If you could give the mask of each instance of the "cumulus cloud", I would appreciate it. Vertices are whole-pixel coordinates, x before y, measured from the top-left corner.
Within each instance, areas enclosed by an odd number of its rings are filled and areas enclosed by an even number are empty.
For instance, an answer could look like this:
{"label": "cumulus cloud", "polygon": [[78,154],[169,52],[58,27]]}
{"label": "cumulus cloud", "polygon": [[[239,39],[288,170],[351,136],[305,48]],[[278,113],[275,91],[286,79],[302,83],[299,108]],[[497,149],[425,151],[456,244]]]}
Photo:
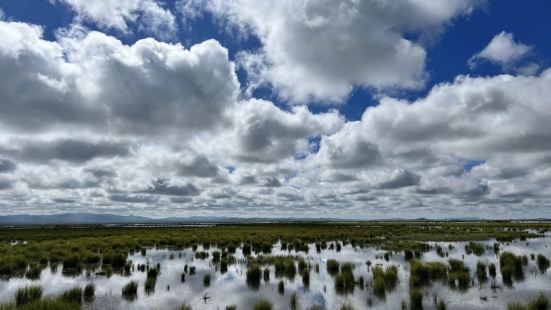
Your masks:
{"label": "cumulus cloud", "polygon": [[[114,38],[98,32],[88,32],[78,36],[63,37],[57,42],[43,40],[41,27],[21,23],[0,21],[0,35],[4,38],[0,44],[0,69],[2,73],[0,90],[5,104],[0,105],[0,126],[5,130],[17,130],[34,131],[59,126],[65,128],[70,124],[79,128],[98,127],[110,132],[149,134],[156,133],[182,133],[187,129],[201,130],[223,125],[222,113],[235,102],[239,87],[233,65],[228,59],[227,50],[214,40],[204,42],[193,46],[187,51],[179,44],[162,43],[152,39],[141,40],[129,46]],[[22,87],[25,87],[25,96],[21,96]]]}
{"label": "cumulus cloud", "polygon": [[424,46],[425,39],[442,32],[447,23],[457,16],[470,13],[481,1],[412,1],[387,2],[374,0],[364,1],[334,1],[330,0],[316,1],[302,0],[298,1],[218,0],[201,1],[191,0],[182,0],[179,5],[185,18],[194,18],[206,10],[219,17],[223,24],[239,29],[242,33],[254,35],[260,39],[263,47],[258,51],[240,53],[239,62],[247,70],[252,88],[267,84],[275,87],[283,98],[302,103],[311,100],[341,102],[347,97],[355,86],[379,89],[392,88],[415,88],[423,85],[426,74],[424,70],[427,52]]}
{"label": "cumulus cloud", "polygon": [[130,25],[135,24],[143,31],[154,35],[159,38],[168,39],[175,35],[177,28],[176,18],[169,9],[164,8],[161,2],[154,0],[124,0],[120,1],[102,0],[97,1],[77,0],[50,0],[53,4],[62,3],[69,6],[76,14],[77,21],[88,21],[96,24],[103,29],[114,29],[126,33],[130,33],[131,29]]}
{"label": "cumulus cloud", "polygon": [[508,71],[514,69],[523,73],[528,74],[534,73],[539,69],[539,65],[532,63],[525,64],[521,67],[517,67],[520,61],[528,56],[532,52],[533,47],[514,40],[513,34],[503,31],[502,32],[493,37],[487,46],[479,52],[470,58],[468,62],[471,68],[475,68],[480,62],[485,61],[501,66],[504,70]]}

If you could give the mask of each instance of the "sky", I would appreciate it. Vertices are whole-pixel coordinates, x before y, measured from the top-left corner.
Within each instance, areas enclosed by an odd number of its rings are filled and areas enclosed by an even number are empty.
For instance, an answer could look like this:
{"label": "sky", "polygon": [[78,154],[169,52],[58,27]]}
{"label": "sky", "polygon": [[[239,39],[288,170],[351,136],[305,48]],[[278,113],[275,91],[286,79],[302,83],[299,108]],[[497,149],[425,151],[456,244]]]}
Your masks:
{"label": "sky", "polygon": [[479,217],[488,219],[549,217],[551,210],[551,52],[551,2],[544,0],[514,1],[482,0],[165,0],[0,0],[0,215],[77,212],[106,213],[155,217],[194,216],[344,218],[354,219]]}

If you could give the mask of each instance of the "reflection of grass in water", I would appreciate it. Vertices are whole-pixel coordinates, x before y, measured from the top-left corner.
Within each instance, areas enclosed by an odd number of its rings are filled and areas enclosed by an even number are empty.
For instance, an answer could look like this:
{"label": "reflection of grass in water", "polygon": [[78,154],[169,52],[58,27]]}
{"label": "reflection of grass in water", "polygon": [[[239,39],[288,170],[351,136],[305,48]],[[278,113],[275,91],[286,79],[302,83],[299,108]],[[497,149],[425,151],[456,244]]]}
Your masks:
{"label": "reflection of grass in water", "polygon": [[260,268],[256,265],[251,265],[248,269],[246,273],[246,282],[249,287],[254,290],[258,290],[260,285],[261,277],[261,272]]}
{"label": "reflection of grass in water", "polygon": [[476,267],[476,275],[479,283],[483,283],[487,281],[487,277],[486,266],[482,261],[478,261]]}
{"label": "reflection of grass in water", "polygon": [[122,297],[128,300],[133,300],[137,297],[138,283],[139,282],[133,281],[129,281],[122,289]]}
{"label": "reflection of grass in water", "polygon": [[422,310],[423,308],[423,302],[422,304],[423,298],[423,294],[422,290],[418,289],[411,289],[410,292],[410,308],[413,310]]}
{"label": "reflection of grass in water", "polygon": [[154,293],[155,291],[156,282],[156,278],[151,277],[147,277],[144,286],[144,292],[148,295],[150,295]]}
{"label": "reflection of grass in water", "polygon": [[281,295],[285,294],[284,293],[284,284],[283,280],[280,280],[278,284],[278,293]]}
{"label": "reflection of grass in water", "polygon": [[539,271],[543,274],[545,273],[550,266],[550,262],[544,255],[540,254],[538,254],[537,257],[537,264]]}
{"label": "reflection of grass in water", "polygon": [[203,286],[205,287],[209,287],[211,282],[211,275],[209,274],[205,274],[203,277]]}
{"label": "reflection of grass in water", "polygon": [[85,286],[83,294],[84,295],[84,299],[89,301],[92,300],[95,294],[95,286],[93,283],[89,283]]}
{"label": "reflection of grass in water", "polygon": [[296,292],[294,292],[291,294],[290,301],[290,309],[292,310],[296,310],[297,308],[298,302],[298,298]]}

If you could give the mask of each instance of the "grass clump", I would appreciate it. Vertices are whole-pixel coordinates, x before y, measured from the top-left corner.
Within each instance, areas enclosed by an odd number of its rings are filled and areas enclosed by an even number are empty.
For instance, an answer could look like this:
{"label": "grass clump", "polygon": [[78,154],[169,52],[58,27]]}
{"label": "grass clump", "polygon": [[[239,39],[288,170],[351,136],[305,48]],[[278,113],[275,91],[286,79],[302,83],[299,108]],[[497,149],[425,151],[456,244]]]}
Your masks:
{"label": "grass clump", "polygon": [[93,298],[95,294],[95,285],[92,283],[88,283],[84,288],[83,294],[85,299],[85,300],[89,300],[93,299]]}
{"label": "grass clump", "polygon": [[476,275],[479,283],[483,283],[487,281],[487,275],[486,266],[483,262],[479,261],[478,260],[476,267]]}
{"label": "grass clump", "polygon": [[129,281],[122,289],[122,296],[126,299],[130,299],[130,300],[134,299],[137,295],[138,286],[138,282],[136,281]]}
{"label": "grass clump", "polygon": [[256,310],[272,310],[272,304],[266,299],[261,299],[255,304],[253,309]]}
{"label": "grass clump", "polygon": [[346,263],[341,266],[341,271],[334,279],[336,292],[339,294],[346,294],[354,292],[355,282],[354,277],[352,269],[352,264]]}
{"label": "grass clump", "polygon": [[463,290],[469,288],[470,279],[470,275],[468,267],[464,265],[463,261],[456,259],[449,259],[450,270],[448,274],[448,283],[450,287],[454,288],[458,288]]}
{"label": "grass clump", "polygon": [[542,293],[538,296],[538,297],[531,301],[526,304],[524,304],[517,302],[509,304],[507,308],[509,310],[546,310],[550,309],[550,303],[548,298]]}
{"label": "grass clump", "polygon": [[308,269],[304,269],[302,273],[302,281],[304,286],[308,288],[310,284],[310,273]]}
{"label": "grass clump", "polygon": [[338,274],[339,273],[340,263],[333,259],[329,259],[326,264],[327,272],[332,276],[334,276]]}
{"label": "grass clump", "polygon": [[543,274],[545,273],[550,266],[550,261],[544,255],[540,254],[537,255],[537,260],[536,260],[539,271]]}
{"label": "grass clump", "polygon": [[423,308],[423,294],[421,290],[417,289],[413,289],[411,290],[410,291],[410,308],[413,310],[422,310]]}
{"label": "grass clump", "polygon": [[62,293],[60,297],[60,299],[69,303],[72,303],[81,304],[82,302],[83,289],[80,287],[75,287],[73,288],[68,290]]}
{"label": "grass clump", "polygon": [[411,261],[410,278],[410,286],[414,287],[418,287],[430,284],[431,281],[436,280],[443,280],[447,278],[448,272],[448,267],[444,264],[440,262],[426,262],[426,263],[416,260]]}
{"label": "grass clump", "polygon": [[205,274],[203,277],[203,286],[205,287],[209,287],[211,282],[211,275],[209,274]]}
{"label": "grass clump", "polygon": [[465,247],[465,252],[470,255],[474,253],[477,256],[481,256],[484,254],[485,250],[484,245],[471,241],[466,244]]}
{"label": "grass clump", "polygon": [[284,293],[284,283],[281,279],[278,284],[278,293],[281,295],[285,294]]}
{"label": "grass clump", "polygon": [[183,304],[175,308],[175,310],[193,310],[192,306],[188,304]]}
{"label": "grass clump", "polygon": [[351,303],[349,302],[345,302],[347,303],[342,304],[339,309],[340,310],[355,310],[355,309]]}
{"label": "grass clump", "polygon": [[383,270],[381,267],[376,267],[373,272],[374,276],[373,277],[373,289],[375,294],[379,297],[384,297],[386,292],[394,289],[397,283],[398,279],[398,270],[396,266],[392,265]]}
{"label": "grass clump", "polygon": [[39,286],[31,285],[33,286],[27,286],[17,289],[17,290],[15,294],[15,305],[18,307],[41,299],[43,291],[41,287]]}
{"label": "grass clump", "polygon": [[251,289],[258,290],[260,286],[261,278],[261,270],[257,265],[253,265],[248,268],[248,269],[246,273],[246,282],[247,284]]}
{"label": "grass clump", "polygon": [[500,267],[503,279],[503,283],[508,286],[512,286],[513,282],[513,279],[517,281],[522,281],[524,278],[524,273],[522,257],[521,256],[517,256],[510,252],[503,252],[500,257]]}

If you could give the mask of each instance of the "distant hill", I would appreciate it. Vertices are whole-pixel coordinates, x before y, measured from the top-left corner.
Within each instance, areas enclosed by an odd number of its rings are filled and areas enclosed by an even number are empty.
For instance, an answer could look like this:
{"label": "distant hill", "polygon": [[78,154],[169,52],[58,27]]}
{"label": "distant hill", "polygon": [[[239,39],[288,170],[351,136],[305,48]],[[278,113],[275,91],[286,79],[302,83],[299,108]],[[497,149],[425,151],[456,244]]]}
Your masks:
{"label": "distant hill", "polygon": [[313,219],[307,218],[303,219],[289,218],[248,218],[226,217],[207,217],[203,216],[187,217],[152,218],[139,216],[129,216],[109,214],[73,213],[62,213],[64,214],[42,215],[14,215],[0,216],[0,225],[36,225],[59,224],[137,224],[158,223],[162,224],[179,223],[246,223],[304,221],[336,221],[340,219]]}
{"label": "distant hill", "polygon": [[[337,222],[342,221],[351,222],[364,220],[358,219],[332,218],[266,218],[258,217],[250,218],[228,217],[211,217],[205,216],[183,217],[152,218],[140,216],[130,216],[110,214],[74,213],[62,213],[64,214],[42,215],[29,215],[25,214],[0,216],[0,225],[67,225],[90,224],[106,225],[107,224],[176,224],[205,223],[251,223],[284,222]],[[461,218],[427,219],[426,218],[406,219],[402,218],[374,219],[372,221],[390,222],[395,221],[423,222],[430,221],[484,221],[484,219],[473,217],[465,217]],[[522,219],[528,221],[549,221],[549,219],[537,218],[539,219]]]}

